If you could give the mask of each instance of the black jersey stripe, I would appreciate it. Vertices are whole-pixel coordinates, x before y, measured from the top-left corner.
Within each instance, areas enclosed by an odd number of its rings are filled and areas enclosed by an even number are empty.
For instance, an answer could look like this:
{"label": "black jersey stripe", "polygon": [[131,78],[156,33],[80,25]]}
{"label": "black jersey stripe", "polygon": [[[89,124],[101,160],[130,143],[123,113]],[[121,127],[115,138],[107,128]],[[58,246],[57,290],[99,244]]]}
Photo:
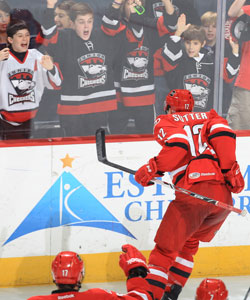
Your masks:
{"label": "black jersey stripe", "polygon": [[176,178],[175,183],[174,181],[175,186],[184,176],[185,174],[185,170],[183,173],[179,174]]}
{"label": "black jersey stripe", "polygon": [[165,284],[159,281],[151,279],[146,279],[150,285],[152,285],[160,288],[164,290],[165,290],[165,286],[167,286]]}
{"label": "black jersey stripe", "polygon": [[152,292],[151,291],[147,291],[148,294],[150,295],[152,300],[154,300],[154,297]]}
{"label": "black jersey stripe", "polygon": [[202,154],[197,157],[191,160],[191,161],[194,160],[204,159],[208,159],[219,162],[218,158],[213,157],[212,155],[206,154]]}
{"label": "black jersey stripe", "polygon": [[176,147],[174,146],[182,148],[187,151],[188,151],[188,147],[187,144],[179,142],[175,142],[171,143],[165,142],[165,145],[169,147]]}
{"label": "black jersey stripe", "polygon": [[223,136],[230,137],[234,139],[236,139],[236,134],[232,132],[225,131],[221,131],[221,132],[216,133],[209,136],[208,139],[209,141],[214,138]]}
{"label": "black jersey stripe", "polygon": [[181,276],[185,278],[188,278],[190,275],[190,273],[184,271],[172,266],[169,270],[170,271],[173,273],[174,273]]}

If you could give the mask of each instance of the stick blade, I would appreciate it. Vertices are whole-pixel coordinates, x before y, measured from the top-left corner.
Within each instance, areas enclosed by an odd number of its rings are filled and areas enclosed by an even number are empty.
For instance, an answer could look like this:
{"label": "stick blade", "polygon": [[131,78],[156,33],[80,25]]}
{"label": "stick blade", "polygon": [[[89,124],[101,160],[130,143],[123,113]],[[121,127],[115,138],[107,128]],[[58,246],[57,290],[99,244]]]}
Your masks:
{"label": "stick blade", "polygon": [[96,130],[96,135],[95,133],[96,139],[96,143],[97,157],[100,162],[103,162],[107,160],[106,155],[105,138],[105,130],[104,128],[100,128]]}
{"label": "stick blade", "polygon": [[245,209],[241,211],[240,215],[242,216],[246,216],[247,214],[247,210]]}

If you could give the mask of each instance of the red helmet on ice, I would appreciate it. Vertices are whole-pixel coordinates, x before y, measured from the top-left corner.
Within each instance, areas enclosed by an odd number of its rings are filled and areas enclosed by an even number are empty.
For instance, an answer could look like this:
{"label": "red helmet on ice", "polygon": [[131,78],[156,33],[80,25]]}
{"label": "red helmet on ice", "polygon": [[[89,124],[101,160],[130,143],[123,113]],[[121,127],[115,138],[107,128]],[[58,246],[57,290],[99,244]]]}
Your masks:
{"label": "red helmet on ice", "polygon": [[167,110],[170,106],[172,111],[173,112],[191,112],[194,106],[194,100],[192,95],[191,92],[185,89],[174,89],[176,90],[172,90],[166,97],[166,101],[164,111],[167,112]]}
{"label": "red helmet on ice", "polygon": [[223,281],[219,279],[215,279],[205,278],[200,284],[196,291],[196,300],[211,300],[209,299],[218,300],[226,300],[228,296],[228,292],[225,285]]}
{"label": "red helmet on ice", "polygon": [[58,254],[55,258],[52,263],[52,271],[53,279],[56,284],[65,284],[76,285],[76,284],[80,285],[82,280],[84,276],[84,264],[82,260],[78,254],[74,252],[68,251],[63,251]]}

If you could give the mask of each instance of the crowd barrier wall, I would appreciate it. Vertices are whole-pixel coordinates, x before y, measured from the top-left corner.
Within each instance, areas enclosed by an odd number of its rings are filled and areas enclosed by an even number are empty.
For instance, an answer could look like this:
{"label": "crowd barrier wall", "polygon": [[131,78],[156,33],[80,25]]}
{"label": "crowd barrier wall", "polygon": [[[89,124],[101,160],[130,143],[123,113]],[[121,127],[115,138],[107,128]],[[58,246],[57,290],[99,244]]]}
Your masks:
{"label": "crowd barrier wall", "polygon": [[[150,251],[154,246],[154,236],[169,202],[175,198],[172,190],[159,185],[144,188],[136,183],[133,176],[98,162],[96,154],[95,138],[61,139],[21,141],[0,141],[0,176],[1,184],[0,195],[1,207],[0,214],[1,224],[0,247],[0,287],[53,283],[50,268],[52,259],[59,251],[70,250],[79,253],[84,260],[86,269],[85,282],[119,281],[125,278],[118,264],[121,245],[128,243],[135,245],[148,257]],[[232,212],[211,243],[202,243],[196,256],[193,277],[250,275],[250,228],[249,224],[250,200],[250,136],[239,131],[237,141],[237,157],[245,179],[245,189],[239,195],[233,195],[235,206],[248,211],[246,218]],[[151,136],[129,136],[125,138],[114,136],[107,138],[107,153],[109,160],[135,170],[160,151],[160,147]],[[169,180],[167,174],[163,180]]]}

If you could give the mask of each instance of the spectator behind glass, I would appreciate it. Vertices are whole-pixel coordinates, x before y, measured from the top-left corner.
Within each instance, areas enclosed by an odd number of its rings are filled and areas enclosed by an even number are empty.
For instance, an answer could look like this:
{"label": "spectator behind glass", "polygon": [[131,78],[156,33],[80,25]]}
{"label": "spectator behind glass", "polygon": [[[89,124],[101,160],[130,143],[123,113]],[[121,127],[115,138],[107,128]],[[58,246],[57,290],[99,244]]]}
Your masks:
{"label": "spectator behind glass", "polygon": [[[70,12],[70,9],[76,2],[72,0],[67,0],[60,2],[56,0],[47,0],[46,8],[44,9],[43,13],[40,17],[41,26],[41,30],[36,38],[36,42],[41,45],[46,46],[50,43],[57,43],[59,31],[68,28],[73,28],[73,23],[69,16]],[[41,130],[35,130],[34,137],[39,138],[45,138],[59,136],[63,136],[64,134],[63,128],[60,128],[59,122],[59,118],[57,114],[57,107],[60,97],[60,90],[52,90],[46,89],[43,95],[40,107],[35,119],[36,125],[37,123],[37,128],[41,127]],[[39,50],[47,52],[42,46]]]}
{"label": "spectator behind glass", "polygon": [[[213,106],[214,67],[214,57],[207,53],[202,53],[202,49],[205,45],[206,41],[206,35],[205,31],[202,27],[194,25],[186,24],[186,19],[184,14],[179,17],[177,25],[177,30],[174,35],[169,38],[164,47],[163,53],[163,58],[165,59],[164,66],[167,72],[169,71],[168,81],[172,88],[184,88],[188,90],[193,94],[195,102],[194,109],[196,111],[210,110]],[[226,62],[225,60],[224,69],[224,79],[227,83],[236,75],[239,65],[239,56],[231,55]],[[182,41],[184,44],[184,52],[182,49]]]}
{"label": "spectator behind glass", "polygon": [[[135,9],[136,5],[144,5],[144,1],[126,1],[116,1],[103,18],[103,29],[109,36],[118,36],[121,41],[122,47],[119,60],[116,65],[116,87],[121,97],[121,101],[118,106],[118,110],[109,113],[109,127],[111,134],[126,134],[130,133],[143,134],[148,134],[152,133],[154,117],[155,89],[154,82],[153,61],[153,53],[157,50],[156,46],[161,36],[163,38],[170,33],[172,27],[176,25],[177,18],[170,0],[164,0],[164,15],[158,18],[146,18],[144,14],[138,14]],[[130,119],[134,121],[133,128],[129,124]],[[120,12],[123,17],[121,21]]]}
{"label": "spectator behind glass", "polygon": [[36,48],[37,46],[35,42],[36,35],[38,34],[40,29],[40,25],[33,17],[29,10],[25,9],[15,9],[17,8],[11,9],[11,8],[7,2],[3,0],[0,0],[0,50],[6,47],[7,47],[7,35],[6,31],[7,27],[11,20],[21,20],[25,21],[29,28],[30,34],[31,34],[31,38],[29,48]]}
{"label": "spectator behind glass", "polygon": [[0,51],[0,80],[1,84],[0,95],[0,117],[1,139],[22,139],[31,137],[32,120],[36,115],[44,88],[59,88],[61,81],[58,70],[51,59],[48,55],[43,55],[36,49],[28,49],[30,41],[30,34],[28,25],[23,21],[10,21],[7,29],[8,43],[10,44],[10,48],[5,48]]}
{"label": "spectator behind glass", "polygon": [[[246,36],[245,41],[242,41],[241,50],[241,61],[239,73],[237,77],[233,88],[232,99],[231,104],[228,111],[227,120],[229,124],[233,129],[238,130],[250,130],[250,121],[249,117],[250,113],[250,70],[249,66],[250,54],[250,33],[249,29],[244,33]],[[250,0],[235,0],[229,9],[228,13],[229,17],[238,18],[244,15],[249,19],[250,17]]]}
{"label": "spectator behind glass", "polygon": [[204,28],[206,36],[206,43],[204,47],[205,48],[210,52],[213,54],[215,54],[216,35],[216,28],[217,18],[217,14],[216,12],[208,11],[202,15],[201,18],[201,23],[203,28]]}
{"label": "spectator behind glass", "polygon": [[47,46],[49,42],[50,43],[56,43],[58,36],[58,31],[67,28],[73,28],[73,23],[70,17],[70,9],[76,2],[72,0],[67,0],[60,2],[53,0],[47,0],[47,6],[40,20],[41,22],[41,30],[36,39],[37,43],[42,44]]}
{"label": "spectator behind glass", "polygon": [[[155,52],[154,57],[154,64],[155,86],[155,107],[156,115],[164,114],[164,101],[166,97],[170,90],[168,86],[168,76],[167,72],[164,76],[164,71],[163,64],[161,60],[162,42],[157,45],[159,49]],[[171,1],[177,15],[178,16],[183,13],[186,15],[187,23],[198,25],[202,24],[201,23],[199,15],[194,6],[193,1],[189,0],[173,0]],[[164,7],[164,2],[159,0],[147,0],[145,5],[146,13],[149,17],[158,18],[163,15]],[[169,76],[171,77],[171,73]]]}
{"label": "spectator behind glass", "polygon": [[0,50],[1,50],[7,47],[7,35],[6,30],[8,25],[10,21],[10,13],[11,9],[8,4],[4,0],[0,0]]}
{"label": "spectator behind glass", "polygon": [[[208,11],[201,16],[202,27],[204,28],[206,35],[206,43],[201,52],[206,52],[212,56],[215,62],[216,35],[216,30],[217,14],[216,12]],[[223,86],[223,90],[222,109],[222,114],[226,117],[230,103],[231,103],[232,91],[233,81],[238,72],[238,69],[234,69],[235,75],[232,71],[232,76],[227,80],[229,81],[224,81]],[[239,44],[237,41],[233,41],[232,37],[228,37],[225,33],[224,62],[225,64],[228,59],[232,60],[234,56],[238,57],[239,53]]]}
{"label": "spectator behind glass", "polygon": [[40,23],[34,18],[32,13],[27,9],[17,9],[15,8],[11,10],[11,20],[22,20],[28,25],[30,34],[30,43],[29,47],[30,49],[39,47],[39,44],[36,43],[36,36],[39,34],[40,30]]}
{"label": "spectator behind glass", "polygon": [[74,30],[70,29],[59,30],[58,39],[56,44],[49,43],[47,50],[50,55],[54,58],[54,61],[59,63],[64,79],[62,85],[61,93],[57,111],[59,115],[61,125],[64,129],[67,136],[83,136],[94,135],[97,128],[107,125],[107,112],[113,110],[117,109],[116,91],[114,85],[114,77],[113,70],[114,58],[118,53],[120,45],[113,39],[104,34],[99,28],[93,30],[94,20],[94,14],[92,9],[87,3],[76,3],[71,8],[70,13],[70,17],[74,25]]}
{"label": "spectator behind glass", "polygon": [[[72,0],[67,0],[62,2],[57,5],[54,11],[54,20],[58,30],[60,30],[66,28],[71,28],[73,27],[73,23],[71,19],[70,18],[69,13],[70,9],[76,2]],[[46,1],[48,2],[50,0]]]}

